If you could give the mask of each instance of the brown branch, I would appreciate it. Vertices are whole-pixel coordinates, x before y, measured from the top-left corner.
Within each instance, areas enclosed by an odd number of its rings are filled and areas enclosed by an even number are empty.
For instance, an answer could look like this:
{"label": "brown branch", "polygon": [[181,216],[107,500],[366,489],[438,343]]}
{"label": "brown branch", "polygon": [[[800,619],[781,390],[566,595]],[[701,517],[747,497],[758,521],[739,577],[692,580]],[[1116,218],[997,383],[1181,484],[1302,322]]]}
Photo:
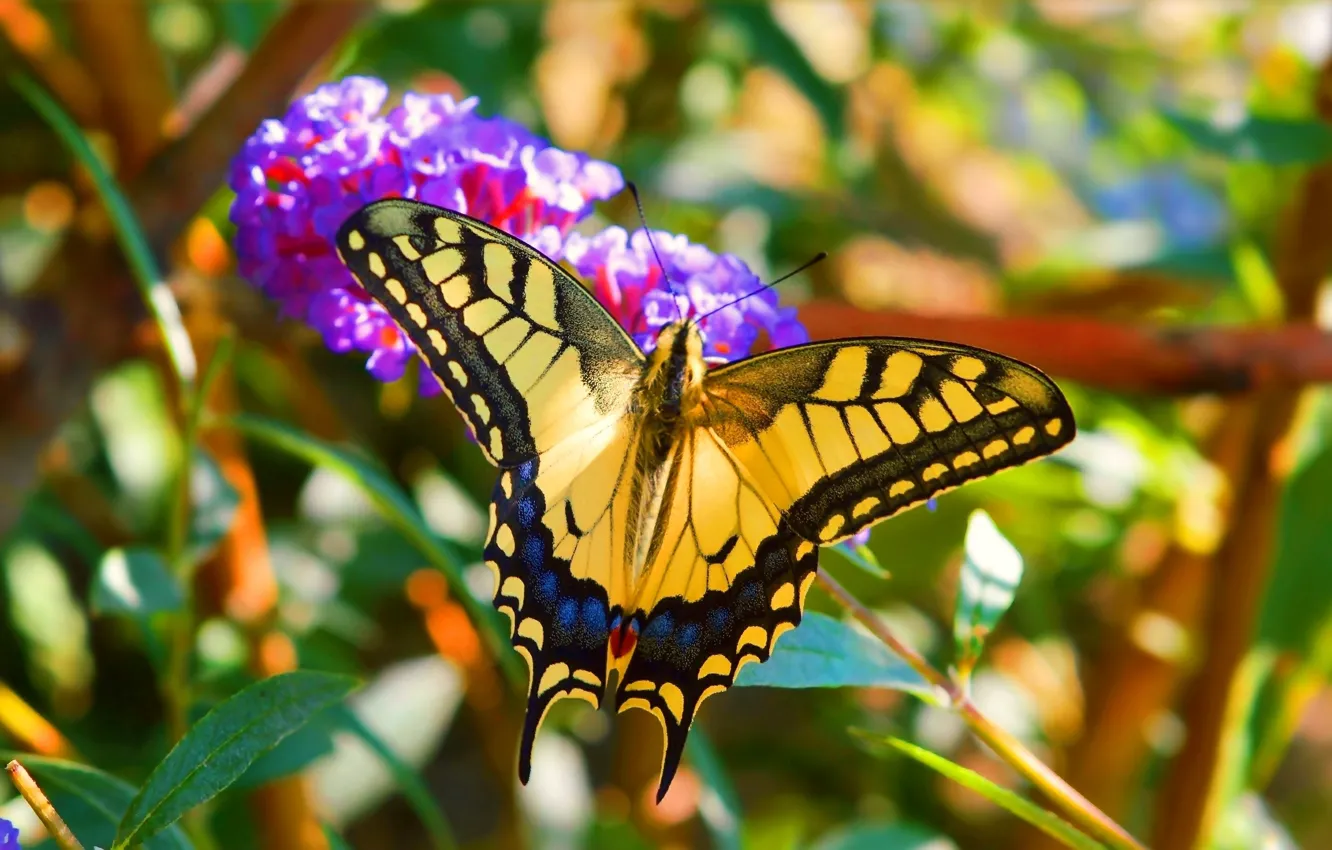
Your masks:
{"label": "brown branch", "polygon": [[66,6],[74,38],[103,97],[105,119],[117,146],[117,174],[135,175],[161,145],[165,117],[171,105],[172,93],[167,77],[165,61],[150,31],[147,8],[143,0],[116,2],[74,2]]}
{"label": "brown branch", "polygon": [[335,45],[367,9],[367,3],[306,0],[294,3],[267,33],[234,83],[186,133],[157,156],[131,194],[142,225],[156,249],[162,252],[199,208],[226,180],[228,166],[243,142],[265,118],[282,113],[293,90],[316,61]]}
{"label": "brown branch", "polygon": [[888,311],[867,311],[834,302],[815,302],[802,306],[800,316],[814,339],[834,339],[861,336],[895,335],[958,342],[992,350],[1032,364],[1058,378],[1065,378],[1115,392],[1178,395],[1209,393],[1234,394],[1268,388],[1289,388],[1311,383],[1332,382],[1332,337],[1307,321],[1278,327],[1143,326],[1061,317],[937,316]]}
{"label": "brown branch", "polygon": [[[1228,714],[1237,672],[1249,648],[1270,573],[1284,472],[1272,462],[1273,453],[1293,425],[1300,393],[1289,388],[1273,387],[1252,400],[1256,415],[1254,440],[1240,476],[1231,485],[1236,496],[1230,529],[1217,554],[1211,584],[1213,596],[1205,617],[1201,647],[1208,653],[1181,706],[1187,733],[1185,744],[1173,762],[1159,798],[1154,845],[1162,850],[1189,850],[1207,841],[1218,813],[1219,778],[1231,722]],[[1327,222],[1332,219],[1332,164],[1324,164],[1306,174],[1286,218],[1276,271],[1286,302],[1288,319],[1308,322],[1314,314],[1316,295],[1322,279],[1332,264],[1332,239],[1327,239]],[[1329,58],[1322,67],[1316,92],[1318,111],[1324,120],[1332,123],[1332,62]]]}

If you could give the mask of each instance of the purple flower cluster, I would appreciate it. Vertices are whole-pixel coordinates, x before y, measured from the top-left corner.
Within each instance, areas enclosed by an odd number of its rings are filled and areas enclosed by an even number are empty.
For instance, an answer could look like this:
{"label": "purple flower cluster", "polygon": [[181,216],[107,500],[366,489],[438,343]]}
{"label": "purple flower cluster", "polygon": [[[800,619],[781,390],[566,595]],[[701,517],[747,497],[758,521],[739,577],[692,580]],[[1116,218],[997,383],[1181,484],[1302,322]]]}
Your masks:
{"label": "purple flower cluster", "polygon": [[4,819],[0,819],[0,850],[22,850],[19,840],[19,830],[9,821]]}
{"label": "purple flower cluster", "polygon": [[[631,237],[615,226],[589,239],[572,233],[573,226],[590,214],[593,202],[611,197],[624,187],[620,171],[612,165],[558,149],[511,120],[478,116],[475,97],[458,102],[448,95],[405,95],[400,105],[383,114],[388,86],[374,78],[354,77],[324,86],[294,102],[282,119],[264,121],[234,161],[229,184],[237,194],[231,212],[240,273],[279,303],[283,312],[316,328],[333,351],[368,353],[367,369],[381,381],[397,380],[417,354],[381,305],[369,298],[338,260],[333,239],[343,220],[366,203],[386,197],[412,198],[469,214],[513,234],[554,259],[568,258],[592,286],[593,292],[646,349],[655,343],[655,331],[678,314],[670,292],[675,291],[681,315],[701,315],[759,289],[761,284],[742,261],[662,232],[653,236],[667,269],[658,268],[642,231]],[[775,348],[807,339],[791,308],[780,309],[770,289],[718,311],[704,322],[709,357],[730,361],[748,354],[764,331]],[[421,380],[422,393],[438,392],[437,382]]]}
{"label": "purple flower cluster", "polygon": [[[718,255],[701,245],[691,244],[686,237],[661,231],[647,232],[639,229],[631,235],[619,227],[611,227],[590,238],[572,233],[565,246],[565,257],[590,284],[594,295],[620,322],[644,351],[651,351],[661,327],[681,317],[708,316],[699,323],[705,339],[705,356],[715,361],[733,361],[748,355],[763,331],[768,334],[770,347],[777,348],[807,342],[808,336],[791,307],[779,308],[777,294],[764,286],[743,261],[731,254]],[[654,243],[661,265],[651,250]]]}
{"label": "purple flower cluster", "polygon": [[[352,77],[298,99],[281,120],[264,120],[233,163],[229,184],[237,194],[232,211],[240,273],[281,304],[282,311],[319,329],[331,350],[368,352],[368,370],[379,380],[397,380],[416,353],[383,308],[368,297],[337,258],[333,238],[344,219],[368,202],[387,197],[411,198],[460,211],[501,228],[557,258],[573,226],[591,212],[591,201],[610,197],[624,186],[616,167],[554,148],[513,121],[477,116],[475,97],[458,102],[448,95],[406,95],[400,105],[381,115],[389,88],[376,78]],[[435,381],[422,381],[423,389],[438,391]]]}

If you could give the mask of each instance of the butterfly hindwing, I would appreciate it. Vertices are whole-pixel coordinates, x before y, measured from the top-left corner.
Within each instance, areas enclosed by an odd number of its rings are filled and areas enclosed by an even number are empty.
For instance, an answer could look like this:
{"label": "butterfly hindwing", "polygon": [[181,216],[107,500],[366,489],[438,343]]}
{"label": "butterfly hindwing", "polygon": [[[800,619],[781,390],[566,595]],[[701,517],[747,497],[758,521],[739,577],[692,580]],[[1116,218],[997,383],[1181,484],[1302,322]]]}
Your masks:
{"label": "butterfly hindwing", "polygon": [[572,696],[598,706],[605,686],[612,593],[622,590],[627,500],[615,498],[627,487],[630,429],[624,419],[607,421],[515,468],[502,470],[493,497],[491,527],[484,555],[496,578],[495,606],[509,617],[513,644],[529,665],[528,703],[519,754],[519,776],[526,783],[536,734],[553,701]]}
{"label": "butterfly hindwing", "polygon": [[964,483],[1051,453],[1072,440],[1075,428],[1071,410],[1055,384],[1035,368],[990,352],[959,345],[910,339],[873,338],[804,345],[775,351],[717,369],[704,380],[709,424],[761,491],[780,508],[798,535],[822,545],[846,538],[862,528]]}
{"label": "butterfly hindwing", "polygon": [[638,602],[648,612],[620,685],[617,700],[618,708],[642,707],[653,713],[663,725],[666,745],[657,799],[664,797],[682,757],[688,730],[703,700],[730,687],[744,662],[767,660],[778,636],[798,624],[817,563],[816,546],[796,534],[772,502],[761,495],[707,427],[684,434],[671,470],[673,481],[666,493],[660,517],[664,525],[640,581]]}
{"label": "butterfly hindwing", "polygon": [[559,266],[516,238],[474,219],[444,209],[409,200],[393,199],[368,204],[345,222],[337,237],[339,255],[368,293],[385,308],[406,333],[469,425],[486,456],[497,465],[517,466],[611,414],[621,411],[642,367],[642,353],[584,287]]}

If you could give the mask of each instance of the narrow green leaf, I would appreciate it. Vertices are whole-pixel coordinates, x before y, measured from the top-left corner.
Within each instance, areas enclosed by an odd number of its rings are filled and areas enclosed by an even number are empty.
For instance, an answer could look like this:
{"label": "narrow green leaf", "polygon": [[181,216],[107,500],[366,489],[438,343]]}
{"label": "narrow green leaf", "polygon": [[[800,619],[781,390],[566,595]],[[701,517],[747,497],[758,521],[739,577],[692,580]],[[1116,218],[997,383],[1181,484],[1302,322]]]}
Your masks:
{"label": "narrow green leaf", "polygon": [[836,830],[826,835],[812,846],[810,850],[957,850],[957,844],[938,833],[913,824],[899,823],[863,823]]}
{"label": "narrow green leaf", "polygon": [[357,485],[395,527],[431,564],[445,575],[474,623],[478,624],[489,642],[494,654],[514,682],[526,682],[526,672],[509,642],[507,625],[493,608],[478,601],[467,588],[458,560],[426,523],[414,504],[388,476],[368,460],[345,449],[321,441],[274,420],[243,414],[228,419],[228,423],[246,435],[314,464],[332,469]]}
{"label": "narrow green leaf", "polygon": [[184,600],[181,588],[158,552],[146,546],[108,549],[100,560],[90,593],[90,603],[93,611],[100,614],[123,614],[139,619],[145,619],[156,613],[179,611]]}
{"label": "narrow green leaf", "polygon": [[197,364],[190,340],[184,327],[178,304],[159,269],[148,241],[139,227],[134,211],[113,177],[75,122],[43,88],[23,73],[10,74],[10,82],[53,129],[78,162],[87,169],[113,223],[117,239],[125,253],[142,297],[159,330],[176,378],[182,387],[192,388],[197,375]]}
{"label": "narrow green leaf", "polygon": [[1011,604],[1022,576],[1023,562],[1020,554],[1002,534],[984,511],[978,509],[971,514],[965,537],[965,555],[959,584],[954,621],[954,633],[957,651],[957,667],[960,675],[965,679],[981,656],[985,641]]}
{"label": "narrow green leaf", "polygon": [[690,762],[702,781],[704,790],[698,806],[699,813],[712,838],[712,845],[720,850],[739,850],[742,844],[740,830],[742,819],[739,797],[729,777],[706,732],[695,726],[686,742],[686,752]]}
{"label": "narrow green leaf", "polygon": [[334,705],[313,718],[304,726],[292,733],[273,748],[256,759],[232,787],[237,790],[253,788],[300,772],[324,756],[334,752],[332,712],[338,709],[339,705]]}
{"label": "narrow green leaf", "polygon": [[446,817],[438,805],[433,795],[415,770],[400,759],[396,753],[362,722],[348,706],[340,705],[333,708],[330,720],[355,735],[378,756],[390,773],[426,829],[436,850],[449,850],[457,846]]}
{"label": "narrow green leaf", "polygon": [[278,742],[305,724],[313,715],[344,698],[356,686],[352,678],[313,671],[293,671],[252,684],[215,707],[196,724],[151,773],[143,788],[131,803],[120,824],[113,850],[118,850],[151,837],[235,782],[258,757],[273,748]]}
{"label": "narrow green leaf", "polygon": [[977,793],[1021,819],[1075,850],[1105,850],[1104,845],[1087,836],[1060,818],[971,770],[958,765],[939,755],[898,738],[882,736],[860,730],[851,730],[860,737],[874,744],[885,744],[935,770],[965,787]]}
{"label": "narrow green leaf", "polygon": [[735,686],[759,686],[793,688],[830,687],[885,687],[916,693],[927,698],[933,695],[933,688],[904,661],[878,641],[840,621],[816,612],[806,612],[800,625],[780,639],[770,659],[764,663],[751,663],[741,668]]}
{"label": "narrow green leaf", "polygon": [[859,569],[879,579],[886,580],[891,577],[888,571],[880,565],[872,551],[867,545],[851,546],[849,542],[832,546],[824,550],[833,552]]}
{"label": "narrow green leaf", "polygon": [[[29,771],[74,833],[86,846],[108,847],[114,839],[117,825],[137,792],[132,785],[104,772],[68,761],[12,752],[0,752],[0,765],[16,758]],[[146,841],[142,846],[147,850],[192,850],[192,845],[179,827],[172,826]]]}
{"label": "narrow green leaf", "polygon": [[1332,156],[1332,128],[1317,119],[1295,120],[1251,116],[1232,126],[1222,126],[1207,120],[1168,111],[1163,113],[1164,119],[1200,149],[1239,161],[1254,161],[1275,166],[1317,164]]}

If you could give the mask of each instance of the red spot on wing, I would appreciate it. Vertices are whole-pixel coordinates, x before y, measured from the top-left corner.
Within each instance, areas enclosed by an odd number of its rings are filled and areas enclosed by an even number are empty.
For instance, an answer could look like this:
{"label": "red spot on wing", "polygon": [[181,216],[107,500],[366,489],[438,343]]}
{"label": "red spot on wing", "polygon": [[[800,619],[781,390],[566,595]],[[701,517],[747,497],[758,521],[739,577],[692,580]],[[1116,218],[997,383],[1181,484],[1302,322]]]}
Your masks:
{"label": "red spot on wing", "polygon": [[614,658],[623,658],[631,652],[636,644],[638,635],[638,626],[636,618],[625,621],[620,627],[611,631],[609,640],[611,653]]}

